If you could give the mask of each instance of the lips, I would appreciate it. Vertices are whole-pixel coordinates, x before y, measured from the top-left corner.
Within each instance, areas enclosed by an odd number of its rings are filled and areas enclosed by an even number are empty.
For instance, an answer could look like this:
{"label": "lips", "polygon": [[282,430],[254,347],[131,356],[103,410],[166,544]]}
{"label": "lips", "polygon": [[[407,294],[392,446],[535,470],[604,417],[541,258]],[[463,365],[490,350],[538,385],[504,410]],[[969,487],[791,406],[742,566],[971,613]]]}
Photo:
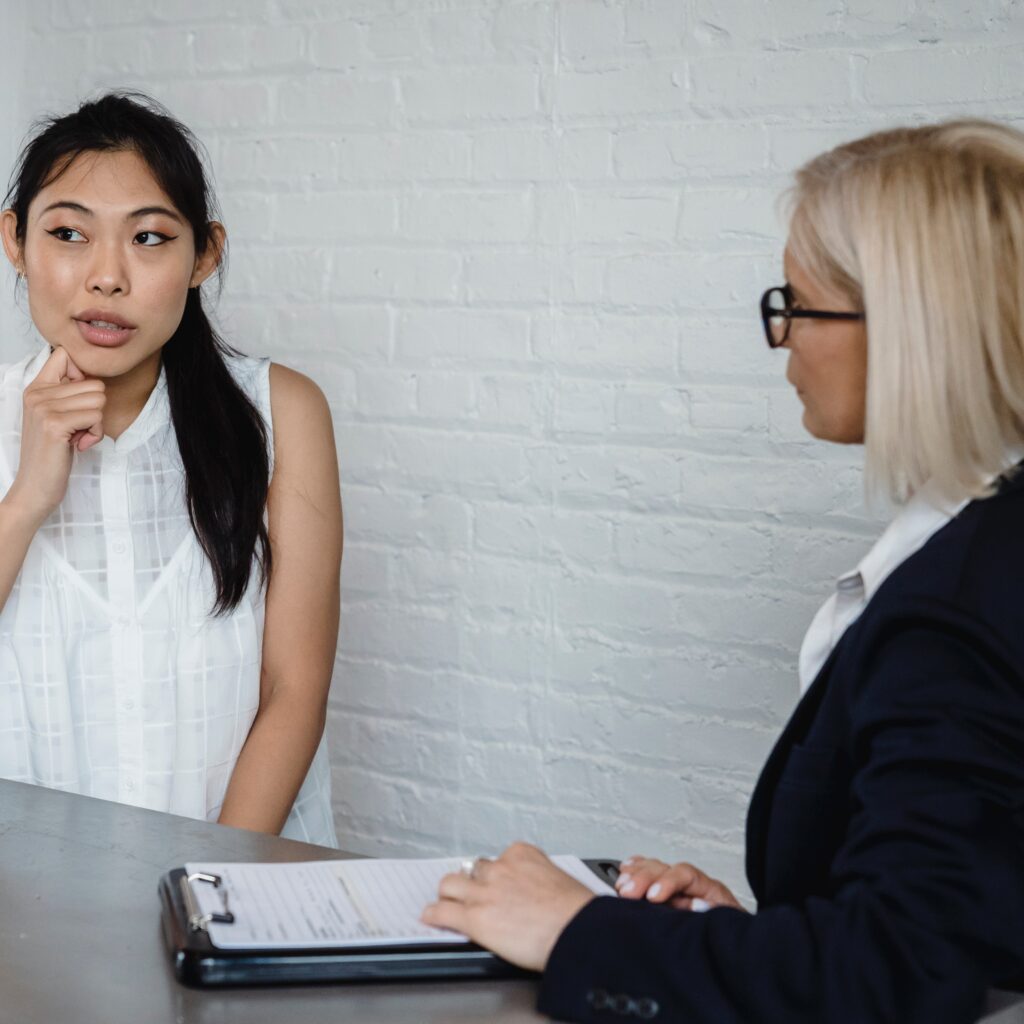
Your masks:
{"label": "lips", "polygon": [[127,342],[134,334],[137,329],[136,325],[112,311],[99,309],[87,309],[74,317],[80,333],[88,343],[101,347],[117,347]]}

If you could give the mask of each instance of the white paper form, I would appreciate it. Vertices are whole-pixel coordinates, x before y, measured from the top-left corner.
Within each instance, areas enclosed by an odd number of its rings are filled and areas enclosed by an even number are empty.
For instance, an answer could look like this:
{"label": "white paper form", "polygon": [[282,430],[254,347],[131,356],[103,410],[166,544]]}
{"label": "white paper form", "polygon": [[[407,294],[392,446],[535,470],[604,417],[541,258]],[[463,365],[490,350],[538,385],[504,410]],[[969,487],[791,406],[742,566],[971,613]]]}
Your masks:
{"label": "white paper form", "polygon": [[[211,922],[207,927],[212,944],[223,949],[273,949],[420,944],[447,944],[468,942],[463,935],[422,924],[418,919],[424,907],[437,898],[438,885],[443,875],[460,870],[461,858],[324,861],[276,864],[256,863],[186,863],[187,873],[204,872],[221,876],[220,888],[199,880],[191,884],[202,912],[222,911],[224,894],[235,921],[230,924]],[[615,895],[614,890],[595,875],[577,856],[553,856],[552,861],[599,895]]]}

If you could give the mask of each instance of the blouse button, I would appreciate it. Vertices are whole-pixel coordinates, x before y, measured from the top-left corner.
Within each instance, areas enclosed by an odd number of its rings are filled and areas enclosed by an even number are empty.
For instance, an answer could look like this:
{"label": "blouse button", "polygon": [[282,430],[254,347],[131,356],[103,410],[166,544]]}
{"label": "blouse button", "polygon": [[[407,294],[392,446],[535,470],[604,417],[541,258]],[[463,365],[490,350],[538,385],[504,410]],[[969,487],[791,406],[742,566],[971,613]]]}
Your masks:
{"label": "blouse button", "polygon": [[112,549],[115,554],[121,555],[126,552],[127,548],[125,541],[119,539],[113,542]]}

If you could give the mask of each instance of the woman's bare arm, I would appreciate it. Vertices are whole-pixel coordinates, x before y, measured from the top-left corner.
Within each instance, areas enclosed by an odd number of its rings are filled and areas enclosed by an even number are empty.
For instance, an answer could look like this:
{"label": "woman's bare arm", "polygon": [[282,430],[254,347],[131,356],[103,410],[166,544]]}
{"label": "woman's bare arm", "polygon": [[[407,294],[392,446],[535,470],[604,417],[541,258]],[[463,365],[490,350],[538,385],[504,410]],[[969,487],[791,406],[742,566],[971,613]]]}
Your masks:
{"label": "woman's bare arm", "polygon": [[41,523],[39,517],[33,513],[24,511],[14,503],[5,499],[0,502],[0,612],[4,608],[23,565],[30,544]]}
{"label": "woman's bare arm", "polygon": [[283,827],[322,735],[337,640],[340,603],[340,570],[343,528],[337,461],[330,410],[320,389],[308,377],[273,363],[270,378],[275,441],[275,468],[268,496],[268,518],[274,568],[267,594],[259,709],[232,776],[219,820],[223,824],[277,834]]}
{"label": "woman's bare arm", "polygon": [[331,414],[325,395],[306,376],[273,364],[270,369],[270,390],[274,436],[274,471],[266,501],[273,566],[266,600],[259,710],[231,778],[219,820],[223,824],[280,834],[323,734],[338,634],[342,534],[341,499]]}

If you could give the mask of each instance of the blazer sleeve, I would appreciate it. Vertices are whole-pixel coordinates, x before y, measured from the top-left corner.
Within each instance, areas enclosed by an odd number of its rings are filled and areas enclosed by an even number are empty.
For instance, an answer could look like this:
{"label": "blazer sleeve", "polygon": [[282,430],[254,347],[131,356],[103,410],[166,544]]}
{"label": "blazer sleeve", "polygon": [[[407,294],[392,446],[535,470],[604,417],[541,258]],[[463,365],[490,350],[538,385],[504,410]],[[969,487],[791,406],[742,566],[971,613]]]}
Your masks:
{"label": "blazer sleeve", "polygon": [[961,1024],[980,1015],[986,989],[1024,964],[1024,821],[1024,683],[989,642],[983,625],[957,631],[912,625],[893,633],[874,657],[851,709],[854,768],[847,829],[831,866],[827,896],[811,895],[797,903],[764,907],[754,914],[723,907],[699,914],[609,896],[592,901],[569,924],[555,945],[541,984],[539,1009],[557,1019],[592,1022],[633,1019],[682,1020],[696,1024],[867,1022]]}

